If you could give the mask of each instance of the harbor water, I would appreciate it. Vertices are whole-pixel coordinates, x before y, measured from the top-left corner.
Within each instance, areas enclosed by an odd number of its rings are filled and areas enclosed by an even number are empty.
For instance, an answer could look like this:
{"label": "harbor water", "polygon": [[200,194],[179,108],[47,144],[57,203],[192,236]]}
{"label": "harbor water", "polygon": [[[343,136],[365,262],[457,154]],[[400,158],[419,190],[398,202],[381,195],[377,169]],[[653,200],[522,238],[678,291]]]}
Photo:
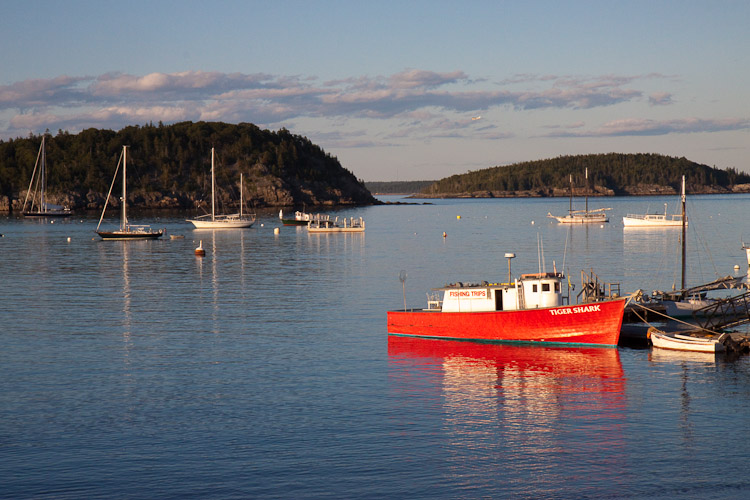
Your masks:
{"label": "harbor water", "polygon": [[[0,214],[0,342],[0,499],[171,498],[746,498],[750,488],[743,466],[750,458],[750,443],[742,434],[750,424],[750,356],[734,360],[694,353],[670,353],[634,348],[573,348],[477,344],[387,337],[386,310],[426,306],[427,292],[451,282],[505,281],[509,269],[505,254],[513,251],[512,274],[564,270],[574,286],[571,302],[580,290],[581,269],[620,285],[622,294],[680,287],[680,229],[623,230],[621,217],[629,213],[677,211],[677,197],[590,198],[590,208],[611,207],[609,224],[570,227],[557,224],[546,213],[566,214],[568,199],[414,200],[382,196],[382,200],[418,203],[337,210],[333,215],[365,218],[367,230],[360,234],[309,234],[303,227],[280,227],[277,209],[259,213],[255,226],[245,230],[195,230],[186,221],[188,213],[130,213],[130,218],[185,238],[150,241],[102,241],[93,233],[99,214],[79,215],[66,220],[34,220]],[[688,196],[687,280],[690,285],[748,271],[742,240],[750,242],[749,195]],[[193,254],[201,243],[206,257]]]}

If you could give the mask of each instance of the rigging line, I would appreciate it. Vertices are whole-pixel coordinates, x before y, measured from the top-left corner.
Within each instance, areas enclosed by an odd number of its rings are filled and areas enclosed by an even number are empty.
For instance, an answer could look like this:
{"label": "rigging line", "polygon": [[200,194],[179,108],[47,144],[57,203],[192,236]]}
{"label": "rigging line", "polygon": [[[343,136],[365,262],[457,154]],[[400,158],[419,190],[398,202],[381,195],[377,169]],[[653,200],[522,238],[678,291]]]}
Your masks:
{"label": "rigging line", "polygon": [[[683,321],[677,318],[672,317],[653,309],[647,307],[642,304],[637,302],[633,302],[634,305],[643,309],[650,312],[668,319],[668,320],[678,322],[691,327],[700,329],[702,331],[710,333],[716,335],[721,335],[721,332],[717,332],[712,330],[707,329],[691,323]],[[637,315],[645,323],[650,326],[654,326],[647,321],[643,318],[642,319],[634,309],[633,313]]]}
{"label": "rigging line", "polygon": [[[117,177],[117,174],[119,170],[120,165],[123,158],[124,148],[120,155],[118,162],[113,178],[105,203],[104,207],[97,226],[96,231],[98,231],[103,219],[114,184]],[[123,182],[125,181],[123,178]]]}

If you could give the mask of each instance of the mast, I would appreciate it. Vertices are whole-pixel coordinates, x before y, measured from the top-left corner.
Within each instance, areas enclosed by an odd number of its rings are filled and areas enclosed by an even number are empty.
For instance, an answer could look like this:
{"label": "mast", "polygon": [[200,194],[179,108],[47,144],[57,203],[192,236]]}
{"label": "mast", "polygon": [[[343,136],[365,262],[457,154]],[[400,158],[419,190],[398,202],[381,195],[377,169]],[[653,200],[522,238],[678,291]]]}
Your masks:
{"label": "mast", "polygon": [[569,208],[569,212],[572,216],[572,208],[573,188],[573,183],[572,174],[569,174],[570,186]]}
{"label": "mast", "polygon": [[127,153],[127,146],[123,146],[123,161],[122,194],[121,224],[121,230],[125,230],[128,224],[127,215],[127,204],[126,181],[126,175]]}
{"label": "mast", "polygon": [[242,218],[243,198],[243,180],[242,173],[240,173],[240,206],[239,211],[240,221]]}
{"label": "mast", "polygon": [[681,212],[682,218],[682,278],[681,287],[684,291],[685,287],[686,256],[686,210],[685,206],[686,198],[685,177],[683,174],[682,179],[682,187],[681,202],[682,208]]}
{"label": "mast", "polygon": [[211,155],[211,166],[212,188],[212,198],[211,196],[212,203],[211,220],[214,221],[215,219],[215,196],[214,192],[215,188],[214,165],[214,149],[212,146]]}
{"label": "mast", "polygon": [[40,186],[40,204],[39,206],[40,212],[46,212],[46,202],[45,198],[46,188],[46,153],[45,142],[46,136],[43,135],[41,150],[40,179],[41,177]]}
{"label": "mast", "polygon": [[588,214],[588,192],[589,188],[588,179],[588,170],[586,166],[585,171],[585,177],[586,181],[585,192],[585,213]]}

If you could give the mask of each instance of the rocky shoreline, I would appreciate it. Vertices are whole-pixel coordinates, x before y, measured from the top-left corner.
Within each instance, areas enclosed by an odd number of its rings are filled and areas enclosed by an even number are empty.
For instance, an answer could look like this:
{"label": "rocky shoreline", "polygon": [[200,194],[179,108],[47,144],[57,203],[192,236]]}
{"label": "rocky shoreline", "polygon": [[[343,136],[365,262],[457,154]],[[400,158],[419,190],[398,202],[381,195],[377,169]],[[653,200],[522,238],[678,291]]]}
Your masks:
{"label": "rocky shoreline", "polygon": [[[413,198],[437,199],[448,198],[533,198],[556,197],[570,197],[570,189],[549,188],[544,189],[517,191],[478,191],[467,193],[414,194],[409,197]],[[640,184],[635,186],[626,186],[617,191],[601,186],[594,186],[587,195],[591,197],[634,196],[678,195],[678,191],[671,186],[648,184]],[[750,184],[740,184],[727,187],[716,185],[694,186],[687,192],[691,195],[702,194],[725,194],[750,193]],[[577,188],[573,190],[574,197],[582,197],[587,194],[584,188]]]}

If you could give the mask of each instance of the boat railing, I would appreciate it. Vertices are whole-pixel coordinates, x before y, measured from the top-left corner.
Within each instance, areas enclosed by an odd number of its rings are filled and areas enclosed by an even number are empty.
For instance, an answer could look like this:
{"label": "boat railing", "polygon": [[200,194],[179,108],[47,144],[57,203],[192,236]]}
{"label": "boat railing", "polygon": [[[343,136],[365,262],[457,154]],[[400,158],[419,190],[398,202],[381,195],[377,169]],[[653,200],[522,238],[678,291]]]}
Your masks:
{"label": "boat railing", "polygon": [[427,310],[442,310],[442,301],[440,298],[440,294],[435,292],[427,292]]}
{"label": "boat railing", "polygon": [[598,276],[591,269],[588,274],[585,270],[581,270],[581,290],[577,296],[578,301],[583,303],[594,302],[619,297],[621,296],[620,283],[612,282],[602,282]]}

